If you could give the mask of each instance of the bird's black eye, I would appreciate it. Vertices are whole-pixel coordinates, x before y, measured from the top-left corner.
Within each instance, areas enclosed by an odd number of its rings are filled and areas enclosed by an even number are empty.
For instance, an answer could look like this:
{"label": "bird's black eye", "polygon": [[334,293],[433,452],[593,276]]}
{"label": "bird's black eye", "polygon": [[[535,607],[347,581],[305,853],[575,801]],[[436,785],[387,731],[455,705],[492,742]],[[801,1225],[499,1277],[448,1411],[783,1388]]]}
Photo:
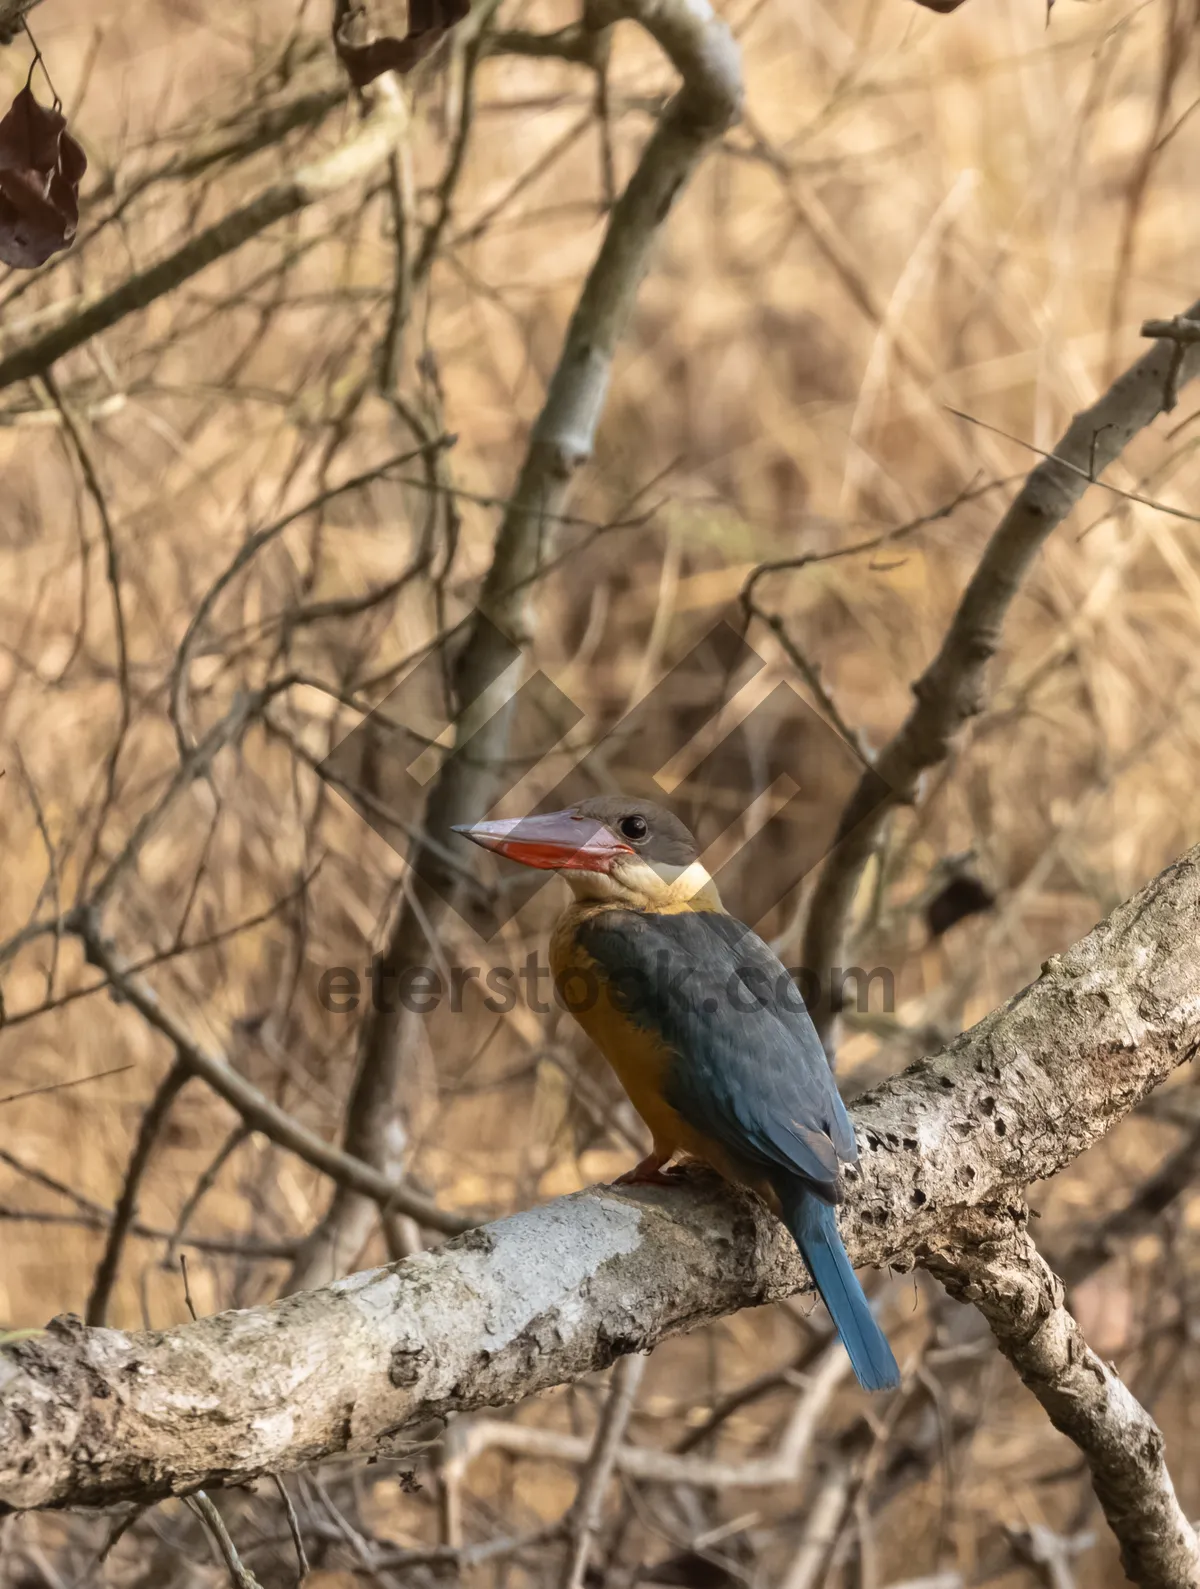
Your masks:
{"label": "bird's black eye", "polygon": [[626,837],[632,840],[640,840],[646,837],[648,830],[648,825],[644,817],[639,814],[632,814],[621,819],[619,823],[620,832]]}

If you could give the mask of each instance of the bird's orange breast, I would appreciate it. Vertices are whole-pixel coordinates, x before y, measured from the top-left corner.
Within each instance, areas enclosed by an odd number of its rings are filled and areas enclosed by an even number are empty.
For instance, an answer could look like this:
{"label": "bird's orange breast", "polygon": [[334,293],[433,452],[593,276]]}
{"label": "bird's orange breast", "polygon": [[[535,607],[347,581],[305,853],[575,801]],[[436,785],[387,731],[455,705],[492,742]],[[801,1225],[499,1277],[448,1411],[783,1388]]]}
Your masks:
{"label": "bird's orange breast", "polygon": [[681,1151],[699,1158],[732,1180],[749,1181],[735,1170],[720,1146],[694,1129],[665,1101],[664,1090],[668,1068],[687,1056],[677,1056],[651,1024],[638,1021],[622,1006],[620,994],[613,991],[602,966],[588,954],[577,938],[578,927],[596,912],[597,907],[577,906],[569,907],[557,924],[550,943],[550,963],[560,998],[611,1065],[636,1110],[653,1134],[655,1151],[664,1158]]}
{"label": "bird's orange breast", "polygon": [[557,926],[550,943],[550,965],[561,1000],[610,1063],[634,1107],[652,1132],[658,1150],[682,1148],[688,1128],[663,1097],[664,1077],[675,1056],[657,1033],[633,1020],[628,1012],[621,1009],[602,967],[588,955],[576,938],[576,928],[585,913],[577,908],[566,911]]}

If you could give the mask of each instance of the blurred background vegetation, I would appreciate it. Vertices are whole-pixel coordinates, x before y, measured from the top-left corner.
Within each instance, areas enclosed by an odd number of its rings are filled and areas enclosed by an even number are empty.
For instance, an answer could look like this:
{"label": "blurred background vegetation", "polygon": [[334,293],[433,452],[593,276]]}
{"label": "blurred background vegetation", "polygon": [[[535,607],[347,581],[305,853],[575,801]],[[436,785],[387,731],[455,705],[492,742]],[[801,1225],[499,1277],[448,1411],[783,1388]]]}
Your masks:
{"label": "blurred background vegetation", "polygon": [[[292,1114],[336,1141],[353,1070],[359,1017],[323,1009],[317,984],[330,966],[366,967],[402,888],[403,862],[312,770],[441,633],[467,615],[603,220],[672,86],[669,66],[635,27],[618,27],[606,70],[513,52],[512,29],[546,32],[578,20],[554,0],[487,3],[410,80],[412,128],[393,165],[290,217],[83,345],[40,379],[0,391],[0,829],[2,833],[0,1097],[0,1180],[0,1328],[83,1311],[144,1109],[173,1061],[168,1043],[103,991],[73,938],[21,933],[103,873],[179,766],[171,699],[181,641],[199,611],[185,703],[193,737],[284,670],[301,674],[179,795],[112,892],[105,927],[189,1026]],[[901,0],[727,0],[721,8],[745,55],[747,115],[710,156],[665,227],[558,550],[538,586],[529,655],[595,721],[640,697],[766,560],[818,554],[754,589],[868,747],[894,730],[1015,481],[1138,351],[1141,319],[1177,313],[1197,295],[1200,78],[1195,0],[975,0],[942,17]],[[849,1016],[838,1070],[849,1095],[981,1017],[1196,837],[1200,651],[1196,397],[1189,391],[1106,478],[1179,514],[1096,488],[1048,544],[1010,615],[987,708],[891,829],[862,896],[851,959],[892,970],[896,1002]],[[822,1336],[811,1300],[745,1314],[657,1350],[643,1380],[629,1439],[721,1459],[731,1476],[717,1487],[621,1480],[590,1582],[879,1588],[937,1573],[939,1584],[1060,1585],[1032,1556],[1058,1537],[1082,1586],[1124,1581],[1076,1449],[1055,1434],[973,1318],[927,1281],[880,1277],[887,1328],[910,1377],[883,1414],[845,1387],[800,1472],[765,1488],[740,1484],[737,1465],[774,1449]],[[78,244],[41,271],[0,276],[0,356],[355,132],[359,110],[330,50],[326,9],[307,0],[144,0],[136,7],[49,0],[34,13],[37,39],[89,164]],[[641,1147],[641,1126],[562,1012],[491,1017],[474,995],[425,1022],[404,1063],[408,1175],[447,1208],[502,1213],[621,1172]],[[1195,1129],[1184,1077],[1034,1199],[1040,1244],[1067,1271],[1080,1324],[1160,1421],[1185,1510],[1200,1511],[1200,1357],[1192,1323],[1200,1210],[1186,1176],[1135,1237],[1084,1252],[1090,1236]],[[200,1313],[271,1300],[328,1199],[329,1183],[191,1082],[172,1103],[143,1182],[107,1315],[113,1325],[161,1327],[187,1318],[179,1251]],[[537,1539],[573,1499],[576,1468],[492,1449],[447,1483],[438,1431],[409,1457],[291,1480],[317,1587],[450,1581],[513,1587],[556,1582],[560,1547]],[[0,1583],[220,1584],[226,1572],[182,1502],[140,1517],[97,1565],[112,1520],[32,1516],[0,1522]],[[267,1586],[294,1582],[296,1563],[277,1493],[267,1484],[220,1501],[244,1558]],[[585,1435],[594,1425],[602,1378],[515,1409],[517,1421]],[[934,937],[928,902],[965,867],[994,903]],[[848,1471],[830,1550],[798,1577],[815,1500]],[[543,940],[553,887],[487,951],[510,961]],[[777,634],[759,620],[748,630],[774,681],[798,675]],[[419,1552],[530,1534],[533,1542],[488,1562]],[[479,941],[455,922],[437,946],[448,961],[479,962]],[[22,84],[30,53],[22,39],[0,54],[5,92]],[[388,1258],[379,1236],[335,1258],[341,1273]],[[215,592],[248,536],[296,512]],[[514,810],[563,770],[552,758],[512,792]],[[782,952],[797,947],[799,914],[772,920]],[[825,556],[920,520],[912,529],[856,556]]]}

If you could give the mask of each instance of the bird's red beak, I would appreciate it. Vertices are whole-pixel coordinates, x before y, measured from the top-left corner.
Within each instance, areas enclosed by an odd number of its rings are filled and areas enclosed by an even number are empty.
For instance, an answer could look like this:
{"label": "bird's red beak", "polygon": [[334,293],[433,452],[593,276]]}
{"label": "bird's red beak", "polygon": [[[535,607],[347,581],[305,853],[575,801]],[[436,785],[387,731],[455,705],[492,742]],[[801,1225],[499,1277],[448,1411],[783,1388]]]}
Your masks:
{"label": "bird's red beak", "polygon": [[533,868],[608,873],[619,856],[636,853],[601,823],[567,809],[542,815],[454,826],[453,830],[489,850]]}

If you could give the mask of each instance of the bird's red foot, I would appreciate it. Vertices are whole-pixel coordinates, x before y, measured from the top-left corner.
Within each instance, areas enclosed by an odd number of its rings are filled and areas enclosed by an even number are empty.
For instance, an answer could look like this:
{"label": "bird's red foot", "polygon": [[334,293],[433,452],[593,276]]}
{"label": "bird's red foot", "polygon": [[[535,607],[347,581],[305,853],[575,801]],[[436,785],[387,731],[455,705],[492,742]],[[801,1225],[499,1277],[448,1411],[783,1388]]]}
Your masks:
{"label": "bird's red foot", "polygon": [[671,1186],[678,1181],[679,1172],[662,1168],[669,1162],[669,1156],[665,1157],[652,1153],[646,1157],[630,1170],[617,1177],[611,1184],[615,1186],[642,1185]]}

